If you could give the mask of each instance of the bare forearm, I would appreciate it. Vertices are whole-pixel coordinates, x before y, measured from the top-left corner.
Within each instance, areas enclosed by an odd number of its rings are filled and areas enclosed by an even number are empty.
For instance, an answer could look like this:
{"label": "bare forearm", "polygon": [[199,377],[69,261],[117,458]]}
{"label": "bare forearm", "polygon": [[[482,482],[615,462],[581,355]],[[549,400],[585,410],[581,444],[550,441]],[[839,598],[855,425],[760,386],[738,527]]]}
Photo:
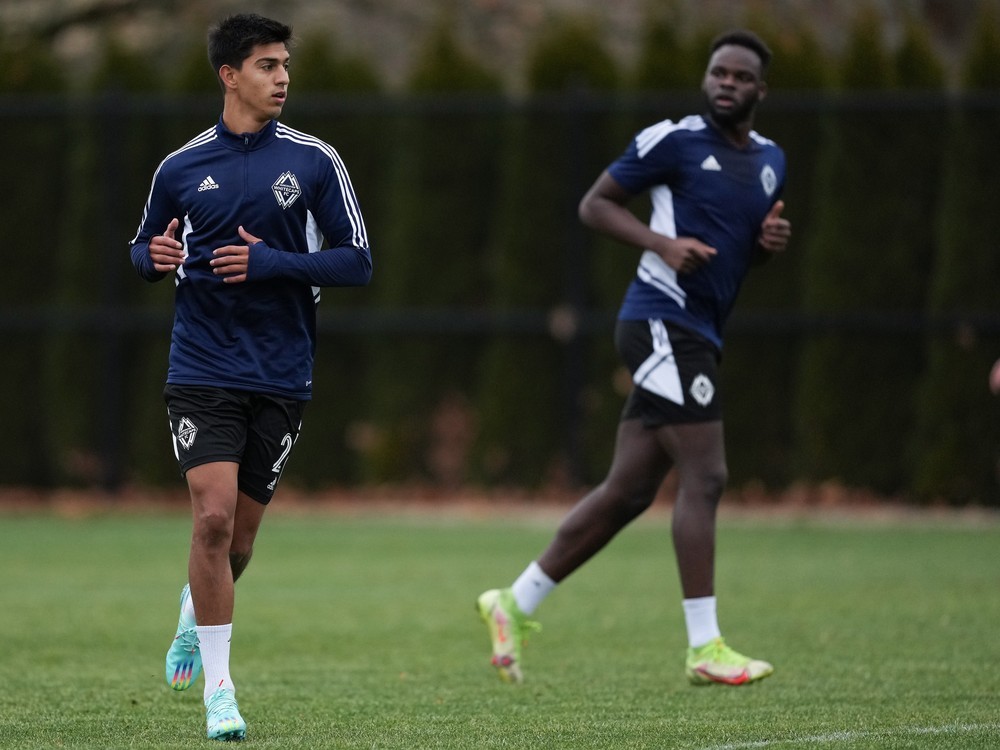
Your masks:
{"label": "bare forearm", "polygon": [[579,216],[582,223],[593,230],[626,244],[642,249],[655,249],[663,242],[664,236],[657,233],[625,207],[609,199],[597,196],[591,196],[580,203]]}

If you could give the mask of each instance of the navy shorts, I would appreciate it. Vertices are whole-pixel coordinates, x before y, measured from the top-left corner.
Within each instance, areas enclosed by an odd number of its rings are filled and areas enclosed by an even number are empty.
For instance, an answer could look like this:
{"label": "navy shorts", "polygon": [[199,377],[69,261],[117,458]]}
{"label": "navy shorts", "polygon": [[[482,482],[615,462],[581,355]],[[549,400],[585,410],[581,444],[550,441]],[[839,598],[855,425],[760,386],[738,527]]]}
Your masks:
{"label": "navy shorts", "polygon": [[641,320],[619,320],[615,330],[615,344],[620,357],[632,374],[633,386],[622,412],[622,420],[640,418],[647,429],[669,424],[681,424],[722,420],[721,392],[718,377],[720,354],[713,344],[697,334],[658,319]]}
{"label": "navy shorts", "polygon": [[168,384],[164,390],[174,451],[182,474],[199,465],[222,461],[239,463],[238,488],[256,501],[266,505],[270,501],[300,431],[305,402],[272,395],[201,386],[181,386]]}

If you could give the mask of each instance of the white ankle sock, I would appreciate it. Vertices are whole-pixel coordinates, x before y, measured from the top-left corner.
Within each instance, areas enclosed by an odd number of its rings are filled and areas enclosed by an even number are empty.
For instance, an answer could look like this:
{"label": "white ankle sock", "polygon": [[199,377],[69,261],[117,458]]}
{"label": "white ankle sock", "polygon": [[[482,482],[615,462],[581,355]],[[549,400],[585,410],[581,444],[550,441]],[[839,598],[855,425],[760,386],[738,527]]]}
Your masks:
{"label": "white ankle sock", "polygon": [[528,615],[532,614],[557,584],[540,567],[534,560],[515,581],[512,586],[512,594],[517,605],[522,612]]}
{"label": "white ankle sock", "polygon": [[197,626],[205,679],[205,689],[204,696],[206,700],[220,687],[235,691],[229,671],[230,650],[232,630],[232,624],[205,626]]}
{"label": "white ankle sock", "polygon": [[702,646],[721,635],[717,620],[715,596],[683,599],[683,606],[688,636],[689,646],[694,649]]}

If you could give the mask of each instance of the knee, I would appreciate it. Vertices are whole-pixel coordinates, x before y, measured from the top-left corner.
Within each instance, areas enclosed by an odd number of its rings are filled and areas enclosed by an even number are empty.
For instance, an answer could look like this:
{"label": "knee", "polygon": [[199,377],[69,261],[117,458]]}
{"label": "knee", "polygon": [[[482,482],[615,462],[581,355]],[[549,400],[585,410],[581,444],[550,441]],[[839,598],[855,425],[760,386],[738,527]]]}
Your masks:
{"label": "knee", "polygon": [[690,481],[685,482],[685,494],[694,494],[715,502],[720,500],[728,481],[728,471],[724,462],[713,466],[705,467],[692,477]]}
{"label": "knee", "polygon": [[193,534],[196,540],[208,547],[229,546],[233,532],[233,518],[226,510],[209,507],[204,507],[195,513]]}

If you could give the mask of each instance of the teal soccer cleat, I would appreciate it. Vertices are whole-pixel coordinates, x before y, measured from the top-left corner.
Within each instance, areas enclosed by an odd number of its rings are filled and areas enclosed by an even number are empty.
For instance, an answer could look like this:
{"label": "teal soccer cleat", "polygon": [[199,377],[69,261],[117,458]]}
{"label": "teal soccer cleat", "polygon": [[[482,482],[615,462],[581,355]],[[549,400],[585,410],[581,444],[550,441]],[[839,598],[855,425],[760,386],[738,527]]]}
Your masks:
{"label": "teal soccer cleat", "polygon": [[180,600],[181,612],[175,637],[166,655],[165,674],[167,683],[173,690],[182,691],[190,687],[203,670],[196,625],[193,618],[185,618],[184,607],[190,596],[190,587],[186,584],[182,590]]}
{"label": "teal soccer cleat", "polygon": [[246,730],[246,724],[239,712],[234,691],[219,687],[205,702],[207,713],[207,737],[214,740],[227,741],[241,741],[245,738]]}

